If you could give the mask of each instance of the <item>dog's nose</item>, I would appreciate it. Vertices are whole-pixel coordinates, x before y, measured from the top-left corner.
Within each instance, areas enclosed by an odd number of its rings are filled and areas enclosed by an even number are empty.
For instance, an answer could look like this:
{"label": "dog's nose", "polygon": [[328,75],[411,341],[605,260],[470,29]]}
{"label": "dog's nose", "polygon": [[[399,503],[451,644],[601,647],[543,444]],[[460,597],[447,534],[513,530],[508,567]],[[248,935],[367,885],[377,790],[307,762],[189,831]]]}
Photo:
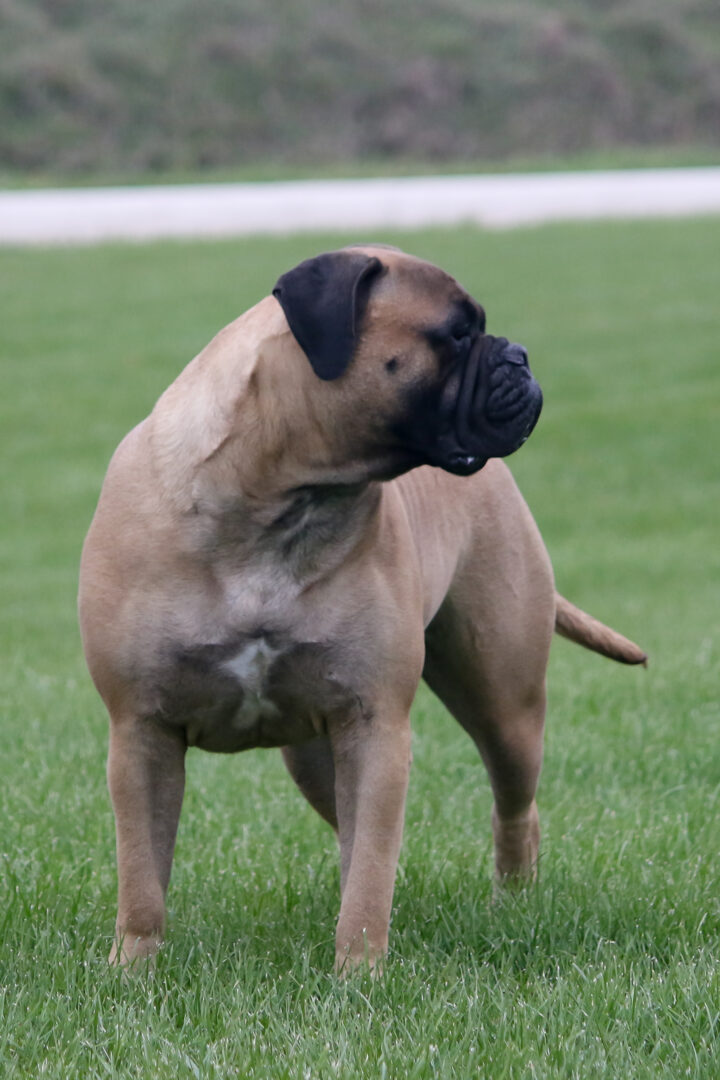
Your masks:
{"label": "dog's nose", "polygon": [[526,349],[521,345],[513,343],[509,343],[501,356],[503,360],[523,367],[528,367],[528,355]]}

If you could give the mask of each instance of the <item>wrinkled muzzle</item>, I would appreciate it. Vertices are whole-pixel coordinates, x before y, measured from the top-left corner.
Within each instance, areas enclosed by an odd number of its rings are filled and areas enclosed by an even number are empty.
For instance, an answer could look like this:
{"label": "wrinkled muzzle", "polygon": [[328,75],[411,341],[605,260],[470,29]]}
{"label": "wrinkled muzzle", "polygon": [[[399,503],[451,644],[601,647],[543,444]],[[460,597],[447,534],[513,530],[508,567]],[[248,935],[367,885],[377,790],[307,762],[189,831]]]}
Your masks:
{"label": "wrinkled muzzle", "polygon": [[528,438],[538,420],[542,406],[542,393],[529,368],[525,348],[485,334],[474,342],[465,358],[461,358],[447,380],[440,396],[434,447],[426,446],[431,462],[450,471],[464,475],[477,471],[492,457],[505,457],[517,450]]}

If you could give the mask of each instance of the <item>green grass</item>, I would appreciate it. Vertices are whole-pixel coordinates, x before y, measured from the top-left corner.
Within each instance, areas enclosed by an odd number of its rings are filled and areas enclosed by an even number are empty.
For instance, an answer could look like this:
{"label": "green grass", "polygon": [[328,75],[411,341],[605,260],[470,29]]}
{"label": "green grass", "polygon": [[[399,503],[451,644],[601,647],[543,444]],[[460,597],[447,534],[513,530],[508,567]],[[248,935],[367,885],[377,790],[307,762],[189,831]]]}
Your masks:
{"label": "green grass", "polygon": [[0,161],[0,186],[7,189],[31,189],[49,187],[72,188],[90,186],[136,186],[173,184],[220,183],[411,176],[490,174],[660,168],[705,167],[720,165],[720,148],[700,145],[669,145],[657,147],[627,146],[562,155],[517,155],[504,159],[484,159],[427,161],[409,157],[366,157],[356,160],[305,163],[255,162],[241,166],[166,170],[141,173],[121,170],[66,174],[51,171],[17,172],[6,170]]}
{"label": "green grass", "polygon": [[169,900],[169,939],[154,977],[125,981],[105,965],[114,919],[113,825],[104,779],[106,719],[84,669],[73,610],[78,556],[108,457],[122,434],[149,410],[156,395],[216,329],[269,290],[278,274],[301,257],[358,236],[0,253],[0,413],[2,516],[0,539],[2,766],[0,904],[0,1075],[11,1078],[417,1077],[714,1078],[720,1074],[720,1027],[718,815],[720,811],[720,564],[719,221],[556,227],[489,235],[465,229],[388,237],[452,270],[488,307],[491,329],[525,342],[547,398],[542,423],[512,465],[549,545],[561,591],[642,643],[652,655],[649,671],[624,669],[561,641],[553,649],[546,759],[539,797],[544,829],[539,887],[492,907],[488,781],[469,740],[425,691],[415,707],[414,765],[393,919],[391,960],[385,980],[338,983],[330,973],[339,885],[333,839],[292,787],[273,751],[226,758],[193,753]]}

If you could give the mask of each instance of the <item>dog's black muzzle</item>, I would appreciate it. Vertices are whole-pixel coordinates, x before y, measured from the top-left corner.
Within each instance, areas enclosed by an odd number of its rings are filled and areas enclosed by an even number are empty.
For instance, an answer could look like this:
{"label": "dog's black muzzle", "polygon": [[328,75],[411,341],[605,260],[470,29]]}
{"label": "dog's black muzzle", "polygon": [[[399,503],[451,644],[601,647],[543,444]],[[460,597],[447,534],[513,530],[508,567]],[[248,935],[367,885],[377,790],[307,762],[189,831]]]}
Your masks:
{"label": "dog's black muzzle", "polygon": [[445,383],[436,406],[435,423],[427,426],[425,432],[425,450],[431,463],[457,474],[468,475],[477,471],[492,457],[505,457],[517,450],[528,438],[538,420],[542,406],[542,393],[530,370],[525,349],[502,338],[483,335],[470,344],[466,354],[458,358]]}

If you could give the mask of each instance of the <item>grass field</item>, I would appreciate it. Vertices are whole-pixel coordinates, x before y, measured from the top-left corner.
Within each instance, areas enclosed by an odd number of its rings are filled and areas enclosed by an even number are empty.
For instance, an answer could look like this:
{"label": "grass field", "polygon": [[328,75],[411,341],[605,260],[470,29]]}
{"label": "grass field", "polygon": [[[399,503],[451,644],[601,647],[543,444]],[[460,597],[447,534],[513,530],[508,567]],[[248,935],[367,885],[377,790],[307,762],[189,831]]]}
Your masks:
{"label": "grass field", "polygon": [[514,155],[506,159],[460,159],[444,158],[440,161],[419,160],[409,157],[386,158],[367,156],[360,160],[341,162],[283,163],[268,161],[228,167],[163,170],[139,173],[128,170],[101,171],[67,174],[50,170],[30,172],[8,170],[0,160],[0,187],[7,189],[60,188],[178,184],[286,181],[310,179],[486,174],[700,167],[720,166],[720,148],[707,145],[673,145],[647,147],[633,146],[571,153],[567,154]]}
{"label": "grass field", "polygon": [[278,274],[302,257],[357,236],[0,254],[0,413],[2,516],[0,539],[2,766],[0,772],[0,1074],[9,1079],[286,1077],[709,1078],[720,1076],[720,862],[720,388],[718,374],[720,221],[561,227],[489,235],[465,229],[387,237],[453,271],[489,310],[489,327],[526,344],[547,400],[541,424],[512,466],[546,537],[562,592],[646,646],[652,661],[648,671],[624,669],[561,641],[553,649],[546,761],[538,800],[544,825],[540,885],[529,893],[492,906],[488,780],[468,739],[426,691],[416,702],[414,763],[386,978],[374,984],[361,976],[340,984],[330,973],[339,893],[332,835],[295,792],[274,751],[227,758],[193,753],[169,899],[169,940],[153,977],[125,981],[106,966],[115,912],[114,827],[104,782],[106,720],[82,662],[74,609],[78,555],[109,455],[122,434],[149,410],[157,394],[216,329],[267,292]]}

